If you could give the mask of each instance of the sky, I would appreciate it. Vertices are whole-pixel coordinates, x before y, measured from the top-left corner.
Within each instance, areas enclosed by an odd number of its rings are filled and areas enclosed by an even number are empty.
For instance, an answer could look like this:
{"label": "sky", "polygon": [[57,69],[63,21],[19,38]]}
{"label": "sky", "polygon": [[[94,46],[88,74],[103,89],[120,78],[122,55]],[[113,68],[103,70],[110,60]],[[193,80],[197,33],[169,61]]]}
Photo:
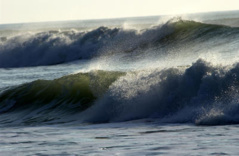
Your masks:
{"label": "sky", "polygon": [[94,19],[112,18],[127,17],[146,16],[159,15],[168,15],[188,13],[205,12],[217,11],[234,10],[239,10],[239,0],[0,0],[0,24],[13,23],[39,22],[44,21],[54,21],[71,20]]}

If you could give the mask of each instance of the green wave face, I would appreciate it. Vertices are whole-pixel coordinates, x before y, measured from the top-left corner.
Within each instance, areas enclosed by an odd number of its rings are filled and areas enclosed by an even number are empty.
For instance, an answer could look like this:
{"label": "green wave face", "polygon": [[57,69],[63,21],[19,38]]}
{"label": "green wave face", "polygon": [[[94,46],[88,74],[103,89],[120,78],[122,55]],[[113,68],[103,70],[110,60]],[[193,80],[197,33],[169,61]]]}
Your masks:
{"label": "green wave face", "polygon": [[162,39],[158,42],[165,43],[173,43],[190,42],[194,41],[195,42],[199,42],[214,38],[227,37],[231,35],[235,35],[239,33],[239,28],[235,28],[227,26],[219,25],[207,24],[193,21],[183,20],[179,20],[175,22],[171,21],[170,21],[168,25],[173,28],[174,32],[168,35],[167,35]]}
{"label": "green wave face", "polygon": [[116,79],[125,74],[121,72],[93,71],[89,73],[81,73],[62,77],[58,79],[52,80],[39,80],[29,83],[10,89],[4,92],[0,96],[0,112],[4,113],[9,112],[13,112],[20,111],[28,109],[34,110],[38,109],[42,107],[47,107],[42,111],[53,111],[76,112],[82,111],[91,106],[91,105],[97,97],[102,96],[106,92],[109,87]]}

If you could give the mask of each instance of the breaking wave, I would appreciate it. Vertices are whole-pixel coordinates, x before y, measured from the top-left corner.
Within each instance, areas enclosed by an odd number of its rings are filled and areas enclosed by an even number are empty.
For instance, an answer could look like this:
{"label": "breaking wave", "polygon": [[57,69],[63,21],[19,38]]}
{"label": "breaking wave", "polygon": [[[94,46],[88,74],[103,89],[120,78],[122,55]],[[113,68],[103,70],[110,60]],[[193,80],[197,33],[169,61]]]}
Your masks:
{"label": "breaking wave", "polygon": [[[193,21],[185,21],[180,19],[176,20],[170,20],[164,24],[155,26],[141,30],[117,28],[100,27],[94,30],[82,32],[73,30],[58,31],[46,31],[38,33],[27,33],[15,36],[0,36],[0,66],[1,68],[34,66],[59,64],[81,59],[88,59],[105,55],[107,56],[119,53],[124,54],[130,58],[132,54],[137,55],[146,51],[153,53],[166,54],[171,52],[173,48],[179,49],[185,47],[190,44],[190,46],[199,45],[195,51],[193,52],[203,50],[199,43],[203,43],[207,42],[210,47],[218,46],[227,44],[226,40],[228,41],[237,42],[239,38],[239,29],[225,26],[206,24]],[[152,50],[147,50],[152,48]]]}
{"label": "breaking wave", "polygon": [[0,122],[4,124],[49,124],[75,121],[73,122],[86,123],[118,122],[138,119],[151,118],[156,119],[161,123],[193,123],[199,125],[214,125],[235,124],[239,124],[239,102],[238,98],[239,86],[239,63],[230,66],[214,65],[201,59],[200,59],[190,66],[180,67],[175,68],[134,71],[125,73],[121,72],[97,71],[66,76],[55,80],[48,81],[40,80],[29,83],[13,88],[9,88],[0,95],[0,107],[1,117]]}
{"label": "breaking wave", "polygon": [[239,88],[239,64],[236,64],[230,67],[228,66],[213,66],[209,63],[202,60],[199,60],[191,66],[185,69],[181,67],[162,70],[146,71],[135,73],[129,73],[110,86],[109,90],[105,96],[89,109],[84,112],[81,117],[83,122],[114,122],[123,121],[146,118],[154,118],[159,119],[159,122],[166,123],[193,123],[201,125],[239,124],[239,118],[238,114],[239,104],[238,96]]}

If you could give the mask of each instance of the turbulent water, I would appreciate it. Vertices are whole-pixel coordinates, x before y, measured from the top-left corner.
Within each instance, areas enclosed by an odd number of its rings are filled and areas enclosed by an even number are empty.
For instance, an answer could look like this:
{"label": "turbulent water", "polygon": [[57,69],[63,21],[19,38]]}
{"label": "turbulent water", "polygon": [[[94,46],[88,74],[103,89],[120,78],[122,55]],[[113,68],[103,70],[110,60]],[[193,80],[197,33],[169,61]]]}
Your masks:
{"label": "turbulent water", "polygon": [[[187,15],[172,17],[165,16],[88,21],[78,21],[5,25],[0,25],[0,130],[1,134],[0,151],[5,155],[13,154],[28,155],[76,155],[86,154],[99,155],[103,154],[118,155],[136,155],[142,152],[146,155],[184,154],[195,155],[221,155],[230,154],[237,155],[235,137],[224,135],[225,133],[236,134],[239,121],[239,43],[239,11],[223,12]],[[215,140],[223,136],[224,141],[216,144]],[[183,135],[195,140],[187,140]],[[231,148],[223,146],[231,143]],[[215,129],[208,126],[220,126]],[[42,136],[49,137],[44,140]],[[191,141],[192,145],[186,145]],[[214,150],[220,148],[225,150]]]}

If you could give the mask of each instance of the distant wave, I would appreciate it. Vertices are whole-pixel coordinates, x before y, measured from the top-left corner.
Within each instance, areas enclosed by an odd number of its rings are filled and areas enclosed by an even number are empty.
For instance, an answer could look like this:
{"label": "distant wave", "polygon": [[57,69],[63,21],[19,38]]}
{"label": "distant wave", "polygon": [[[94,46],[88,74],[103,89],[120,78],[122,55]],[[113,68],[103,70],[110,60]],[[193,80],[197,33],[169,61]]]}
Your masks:
{"label": "distant wave", "polygon": [[150,118],[156,119],[161,123],[193,123],[199,125],[214,125],[239,124],[239,102],[238,98],[239,86],[239,63],[229,66],[214,66],[200,59],[188,67],[171,68],[162,70],[158,69],[124,73],[120,72],[97,71],[66,76],[59,79],[49,81],[39,80],[6,90],[0,96],[0,115],[1,113],[0,124],[49,124],[67,122],[73,121],[81,123],[91,123],[114,122],[125,121],[137,119]]}
{"label": "distant wave", "polygon": [[[36,66],[59,64],[81,59],[88,59],[104,55],[111,55],[117,53],[123,53],[127,54],[133,52],[137,54],[143,52],[151,47],[164,48],[164,50],[156,50],[156,53],[161,53],[165,52],[167,48],[171,48],[176,46],[183,47],[189,43],[197,44],[203,42],[207,42],[212,41],[211,46],[216,46],[224,43],[216,41],[226,38],[232,42],[239,39],[239,28],[233,28],[225,26],[205,24],[192,21],[185,21],[180,19],[178,20],[170,20],[164,24],[152,27],[142,30],[136,30],[132,29],[128,30],[120,28],[114,28],[100,27],[94,30],[85,32],[71,31],[48,31],[37,33],[28,33],[11,37],[5,36],[0,36],[0,68]],[[213,44],[214,40],[216,42],[215,45]]]}

